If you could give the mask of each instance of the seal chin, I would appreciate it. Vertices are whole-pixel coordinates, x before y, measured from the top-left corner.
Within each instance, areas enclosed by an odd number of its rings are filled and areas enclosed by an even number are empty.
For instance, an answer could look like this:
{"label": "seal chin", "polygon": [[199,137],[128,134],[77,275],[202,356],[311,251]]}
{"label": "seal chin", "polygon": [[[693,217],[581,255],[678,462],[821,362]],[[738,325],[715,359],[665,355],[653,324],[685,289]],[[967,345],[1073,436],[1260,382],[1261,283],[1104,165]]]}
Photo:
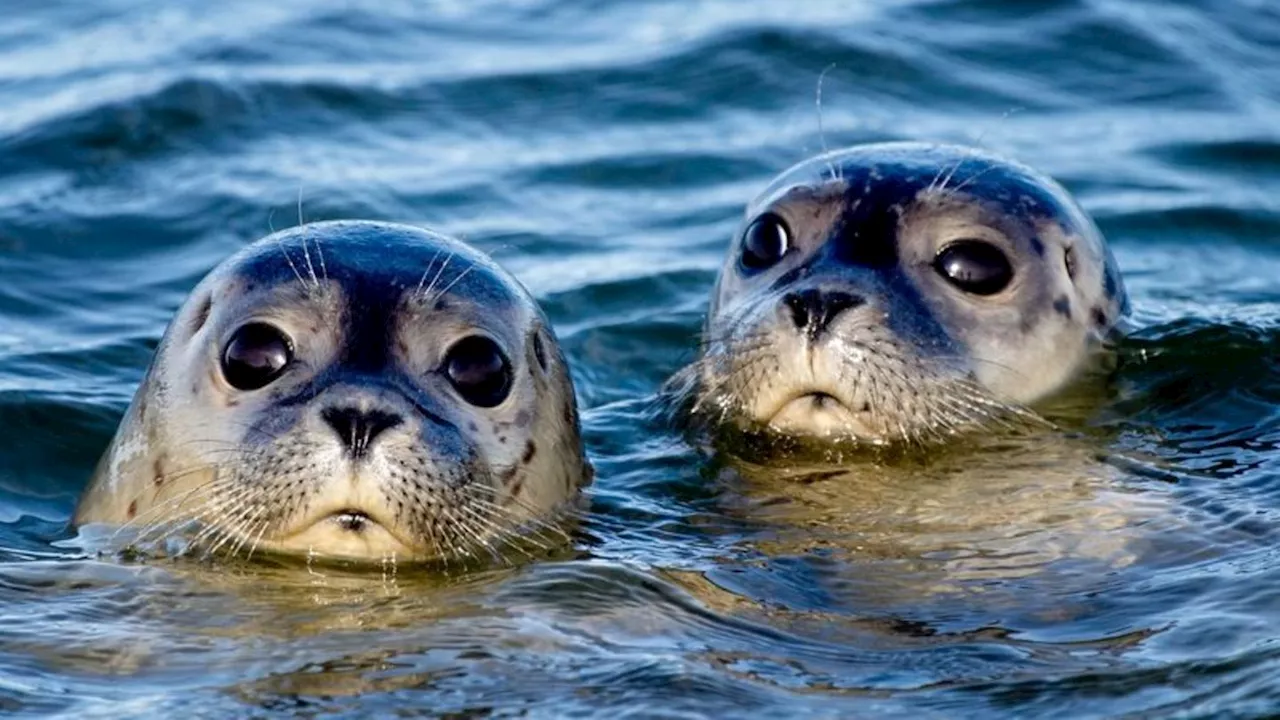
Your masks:
{"label": "seal chin", "polygon": [[375,511],[358,507],[329,508],[309,515],[294,527],[272,542],[262,543],[278,550],[307,554],[364,559],[391,556],[408,557],[420,555],[414,544],[402,538],[394,523]]}
{"label": "seal chin", "polygon": [[871,416],[870,410],[865,404],[857,405],[844,393],[821,389],[807,388],[781,396],[762,416],[766,425],[776,431],[792,435],[803,435],[830,439],[841,438],[878,443],[883,442],[883,435],[878,430]]}

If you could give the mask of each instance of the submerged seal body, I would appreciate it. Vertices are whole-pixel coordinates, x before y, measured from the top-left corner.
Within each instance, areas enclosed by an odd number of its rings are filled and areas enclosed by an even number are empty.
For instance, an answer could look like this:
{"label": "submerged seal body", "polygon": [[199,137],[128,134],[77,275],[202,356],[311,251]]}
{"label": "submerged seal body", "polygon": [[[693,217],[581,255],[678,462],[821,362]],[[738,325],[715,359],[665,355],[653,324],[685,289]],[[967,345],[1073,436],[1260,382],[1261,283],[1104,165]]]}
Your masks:
{"label": "submerged seal body", "polygon": [[762,429],[786,436],[876,444],[933,442],[1009,414],[1031,417],[1025,406],[1058,391],[1083,372],[1128,311],[1128,300],[1117,265],[1095,224],[1059,184],[1026,166],[969,148],[915,143],[885,143],[856,146],[816,157],[784,171],[747,207],[745,219],[717,280],[706,321],[703,354],[691,370],[696,395],[695,412],[717,426]]}
{"label": "submerged seal body", "polygon": [[553,526],[551,517],[573,500],[591,473],[583,452],[573,386],[556,339],[542,311],[519,283],[479,251],[449,237],[402,225],[351,221],[313,224],[267,236],[230,257],[198,284],[167,328],[148,371],[77,507],[73,523],[127,524],[159,537],[195,522],[201,528],[196,538],[213,546],[372,559],[443,559],[500,552],[518,534]]}

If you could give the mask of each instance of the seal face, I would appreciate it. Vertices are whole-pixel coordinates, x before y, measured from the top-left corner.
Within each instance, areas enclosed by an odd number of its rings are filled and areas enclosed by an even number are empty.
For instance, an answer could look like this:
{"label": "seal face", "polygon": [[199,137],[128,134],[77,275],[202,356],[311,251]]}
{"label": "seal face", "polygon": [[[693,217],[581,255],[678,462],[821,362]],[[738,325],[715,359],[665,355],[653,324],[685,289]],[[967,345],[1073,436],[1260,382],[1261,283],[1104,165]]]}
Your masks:
{"label": "seal face", "polygon": [[574,498],[591,473],[582,448],[574,391],[563,356],[545,316],[522,286],[486,256],[457,240],[412,227],[355,221],[317,223],[267,236],[218,265],[193,291],[166,330],[151,366],[79,503],[73,523],[131,524],[160,537],[194,521],[200,526],[196,541],[237,550],[243,547],[371,559],[440,559],[499,552],[519,531],[552,528],[551,516]]}
{"label": "seal face", "polygon": [[1128,311],[1127,296],[1117,266],[1098,229],[1060,185],[1029,168],[970,148],[910,143],[860,145],[814,158],[783,172],[751,204],[715,285],[706,324],[703,355],[691,370],[696,388],[695,414],[724,426],[769,429],[787,437],[834,439],[877,444],[932,441],[1009,414],[1033,417],[1023,406],[1059,390],[1082,371]]}

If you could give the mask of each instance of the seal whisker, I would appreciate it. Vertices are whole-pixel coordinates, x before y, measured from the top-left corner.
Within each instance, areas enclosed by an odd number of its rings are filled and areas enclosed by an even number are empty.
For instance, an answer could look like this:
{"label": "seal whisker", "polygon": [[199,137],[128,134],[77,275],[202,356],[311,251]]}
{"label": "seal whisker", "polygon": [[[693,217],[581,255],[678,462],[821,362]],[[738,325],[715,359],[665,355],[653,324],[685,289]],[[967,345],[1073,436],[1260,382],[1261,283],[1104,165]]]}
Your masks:
{"label": "seal whisker", "polygon": [[237,492],[233,487],[232,492],[207,499],[201,512],[193,515],[191,519],[198,521],[203,525],[190,540],[192,547],[199,547],[210,537],[218,538],[228,531],[229,521],[233,521],[238,514],[251,507],[256,494],[248,489]]}
{"label": "seal whisker", "polygon": [[[497,502],[495,498],[473,497],[474,501],[480,503],[494,514],[506,515],[510,519],[514,519],[516,525],[513,531],[522,527],[532,528],[539,532],[549,532],[558,535],[560,541],[567,541],[572,538],[560,528],[551,518],[562,519],[568,507],[557,508],[556,512],[545,517],[538,514],[538,510],[522,498],[509,494],[505,499],[527,513],[527,517],[515,519],[511,517],[512,513],[510,509]],[[478,490],[482,486],[467,486],[471,490]]]}
{"label": "seal whisker", "polygon": [[[823,124],[822,99],[823,83],[828,72],[838,66],[837,63],[831,63],[820,72],[816,85],[815,96],[815,103],[820,143],[823,156],[828,155],[828,151]],[[828,159],[828,168],[832,179],[839,179],[839,172],[834,162]]]}
{"label": "seal whisker", "polygon": [[[466,490],[471,496],[466,507],[476,517],[485,521],[489,527],[503,534],[511,534],[522,528],[545,527],[553,527],[548,520],[531,514],[527,518],[515,516],[510,508],[496,501],[495,491],[491,488],[479,485],[469,485]],[[527,512],[532,509],[522,504],[523,500],[517,496],[507,495],[506,501]],[[487,498],[480,493],[489,493]]]}
{"label": "seal whisker", "polygon": [[276,241],[280,252],[284,257],[288,265],[294,274],[299,283],[306,287],[306,282],[303,276],[298,269],[288,251],[282,239]]}
{"label": "seal whisker", "polygon": [[[137,531],[132,541],[127,545],[140,546],[165,538],[182,526],[193,521],[209,503],[208,498],[184,511],[182,507],[189,498],[188,496],[173,499],[185,501],[176,504],[169,508],[163,506],[157,506],[156,510],[162,511],[173,510],[173,513],[161,512],[150,513],[146,521],[137,524]],[[113,534],[112,538],[113,542],[118,538]]]}
{"label": "seal whisker", "polygon": [[[208,484],[197,486],[182,494],[155,505],[150,506],[118,526],[111,536],[112,541],[121,533],[142,522],[158,512],[162,512],[172,507],[179,507],[194,494],[201,491],[207,491]],[[178,471],[169,472],[158,477],[162,484],[195,474],[215,469],[212,465],[204,464]],[[138,502],[146,492],[153,492],[152,488],[148,488],[131,497],[131,502]]]}
{"label": "seal whisker", "polygon": [[[258,547],[265,532],[272,524],[269,518],[261,521],[259,530],[254,536],[253,540],[246,555],[246,562],[251,561],[254,554]],[[238,548],[233,553],[233,557],[239,549]]]}
{"label": "seal whisker", "polygon": [[[449,265],[453,257],[453,253],[451,251],[445,258],[443,262],[424,291],[420,295],[420,299],[424,305],[429,304],[427,298],[431,297],[433,289],[440,278]],[[435,257],[434,255],[431,262],[434,263]],[[427,270],[430,271],[430,263]],[[424,279],[426,275],[426,271],[424,271]]]}
{"label": "seal whisker", "polygon": [[[212,513],[218,512],[219,506],[227,504],[226,493],[219,483],[210,483],[196,489],[205,491],[205,496],[199,503],[182,510],[187,498],[183,497],[183,502],[169,509],[178,511],[165,518],[159,518],[135,539],[135,544],[140,544],[157,541],[169,536],[180,528],[194,522],[201,522]],[[191,540],[192,545],[198,545],[200,536],[198,532],[196,537]],[[159,529],[163,533],[153,540],[151,534]],[[240,493],[241,489],[230,487],[233,495]]]}
{"label": "seal whisker", "polygon": [[322,236],[317,235],[314,239],[315,246],[317,257],[320,267],[320,274],[322,279],[326,281],[329,279],[324,255],[322,245]]}
{"label": "seal whisker", "polygon": [[414,295],[419,297],[423,296],[423,288],[427,277],[439,256],[441,251],[437,250],[432,256],[422,274],[416,287]]}
{"label": "seal whisker", "polygon": [[229,527],[230,532],[226,533],[225,538],[209,550],[209,555],[215,554],[218,548],[227,538],[235,536],[235,543],[229,549],[229,556],[233,558],[237,557],[240,551],[254,535],[254,530],[261,525],[258,535],[265,531],[273,522],[270,503],[262,502],[262,498],[257,498],[258,501],[249,506],[249,511],[242,514],[240,521]]}
{"label": "seal whisker", "polygon": [[457,274],[450,283],[437,293],[435,297],[430,300],[428,304],[436,302],[439,298],[444,296],[476,267],[475,263],[473,262],[461,272]]}
{"label": "seal whisker", "polygon": [[484,547],[495,561],[503,563],[510,564],[508,560],[499,553],[493,544],[494,537],[493,533],[482,533],[472,525],[475,521],[472,517],[477,511],[468,505],[464,505],[457,509],[464,516],[455,519],[454,526],[459,534],[469,541],[468,545]]}
{"label": "seal whisker", "polygon": [[492,508],[492,513],[480,513],[478,509],[464,505],[463,512],[469,513],[469,523],[464,523],[463,526],[468,526],[472,523],[488,531],[488,537],[499,542],[521,554],[530,560],[536,559],[533,555],[515,542],[517,538],[512,528],[506,525],[497,524],[491,514],[498,511],[496,507]]}
{"label": "seal whisker", "polygon": [[224,531],[208,550],[206,556],[213,556],[227,543],[235,540],[236,544],[229,549],[230,556],[234,558],[239,549],[244,543],[247,536],[245,530],[253,526],[260,517],[269,511],[265,505],[249,506],[247,511],[231,522],[223,525]]}
{"label": "seal whisker", "polygon": [[309,248],[309,243],[305,236],[301,238],[301,243],[306,264],[313,288],[318,290],[321,286],[315,270]]}

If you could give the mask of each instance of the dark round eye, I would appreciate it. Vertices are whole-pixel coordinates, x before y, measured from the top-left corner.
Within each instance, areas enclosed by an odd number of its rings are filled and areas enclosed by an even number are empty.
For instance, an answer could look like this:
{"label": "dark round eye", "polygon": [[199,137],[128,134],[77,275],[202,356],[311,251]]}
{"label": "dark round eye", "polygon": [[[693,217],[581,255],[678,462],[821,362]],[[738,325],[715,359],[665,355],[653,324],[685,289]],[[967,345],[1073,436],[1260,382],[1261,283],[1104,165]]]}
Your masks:
{"label": "dark round eye", "polygon": [[259,389],[271,383],[278,377],[293,358],[293,347],[289,338],[278,328],[267,323],[256,322],[245,325],[236,330],[227,344],[222,355],[222,372],[228,383],[239,390],[248,391]]}
{"label": "dark round eye", "polygon": [[776,214],[766,213],[755,220],[749,225],[743,235],[741,261],[744,268],[755,270],[765,269],[775,264],[784,256],[790,245],[790,232],[785,222]]}
{"label": "dark round eye", "polygon": [[1009,285],[1013,275],[1012,267],[1006,255],[992,243],[976,240],[961,240],[947,245],[934,259],[933,266],[936,271],[955,286],[969,293],[980,295],[991,295],[999,292]]}
{"label": "dark round eye", "polygon": [[489,408],[501,404],[509,394],[512,383],[512,371],[507,357],[493,340],[485,336],[473,335],[460,340],[448,351],[444,366],[448,379],[464,400],[475,406]]}

